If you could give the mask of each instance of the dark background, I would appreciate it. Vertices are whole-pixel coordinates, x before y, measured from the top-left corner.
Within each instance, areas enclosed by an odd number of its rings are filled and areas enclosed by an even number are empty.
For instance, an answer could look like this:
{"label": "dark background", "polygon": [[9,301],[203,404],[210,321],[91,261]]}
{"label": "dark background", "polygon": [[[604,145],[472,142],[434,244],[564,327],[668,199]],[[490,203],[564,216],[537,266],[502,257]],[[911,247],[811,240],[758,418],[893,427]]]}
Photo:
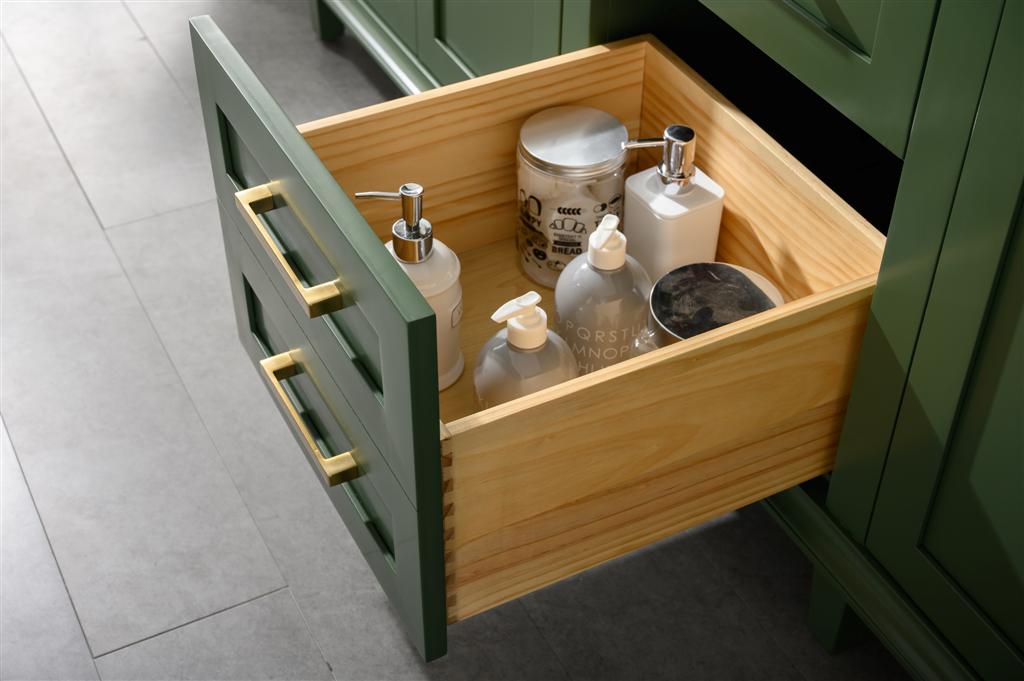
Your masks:
{"label": "dark background", "polygon": [[702,5],[692,0],[687,2],[658,2],[661,16],[656,27],[647,28],[828,185],[882,233],[887,233],[903,162]]}

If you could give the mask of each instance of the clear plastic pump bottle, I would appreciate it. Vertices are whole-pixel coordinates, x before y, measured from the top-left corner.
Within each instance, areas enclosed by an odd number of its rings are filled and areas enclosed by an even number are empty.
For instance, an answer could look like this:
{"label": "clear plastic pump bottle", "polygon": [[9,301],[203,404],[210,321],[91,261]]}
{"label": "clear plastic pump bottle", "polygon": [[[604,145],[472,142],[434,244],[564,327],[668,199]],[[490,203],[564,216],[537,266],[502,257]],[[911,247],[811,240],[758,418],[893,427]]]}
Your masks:
{"label": "clear plastic pump bottle", "polygon": [[547,328],[547,319],[545,311],[537,306],[542,296],[532,291],[503,304],[491,317],[494,322],[506,322],[506,328],[499,331],[481,347],[474,373],[474,382],[478,403],[481,408],[488,408],[574,378],[578,375],[575,360],[566,342],[553,331]]}
{"label": "clear plastic pump bottle", "polygon": [[629,357],[635,340],[647,327],[648,305],[651,283],[643,267],[626,252],[627,238],[618,228],[619,218],[607,214],[589,239],[587,252],[574,258],[559,276],[555,291],[555,307],[558,331],[569,345],[581,375],[612,365]]}

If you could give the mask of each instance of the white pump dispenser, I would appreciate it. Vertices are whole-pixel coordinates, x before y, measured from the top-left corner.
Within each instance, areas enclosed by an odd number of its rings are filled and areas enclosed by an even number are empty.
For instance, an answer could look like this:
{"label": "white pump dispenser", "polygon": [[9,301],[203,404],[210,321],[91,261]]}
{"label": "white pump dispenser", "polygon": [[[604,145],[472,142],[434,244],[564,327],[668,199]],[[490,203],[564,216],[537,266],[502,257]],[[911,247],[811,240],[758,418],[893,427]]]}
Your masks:
{"label": "white pump dispenser", "polygon": [[484,409],[559,383],[577,376],[576,363],[568,346],[562,338],[547,328],[547,314],[538,305],[542,297],[533,290],[502,305],[490,318],[497,323],[505,322],[506,327],[498,332],[481,348],[474,373],[474,381],[479,405]]}
{"label": "white pump dispenser", "polygon": [[604,270],[615,270],[623,266],[626,260],[626,236],[618,229],[620,221],[617,216],[609,214],[604,217],[596,229],[589,237],[587,259],[591,266]]}
{"label": "white pump dispenser", "polygon": [[385,246],[424,297],[435,314],[437,346],[439,391],[453,385],[463,372],[464,360],[460,347],[459,330],[462,313],[462,290],[459,280],[461,266],[457,255],[439,239],[434,238],[432,225],[423,215],[422,205],[425,192],[423,186],[413,183],[404,183],[397,192],[356,192],[355,197],[400,200],[402,204],[402,217],[392,225],[392,238]]}
{"label": "white pump dispenser", "polygon": [[529,350],[541,347],[547,342],[547,317],[545,311],[537,306],[542,297],[535,291],[531,291],[502,305],[491,317],[492,321],[500,323],[506,321],[507,341],[519,350]]}
{"label": "white pump dispenser", "polygon": [[635,339],[647,327],[648,299],[651,288],[650,280],[640,263],[627,253],[627,236],[618,230],[619,218],[608,214],[589,237],[588,252],[573,259],[560,274],[555,291],[555,307],[558,330],[569,345],[582,375],[614,364],[628,358]]}
{"label": "white pump dispenser", "polygon": [[631,141],[624,144],[627,149],[653,147],[662,148],[662,160],[658,165],[632,175],[626,180],[624,204],[624,228],[630,242],[630,252],[644,268],[653,282],[682,265],[715,261],[725,191],[695,165],[696,134],[692,128],[682,125],[669,125],[661,137]]}

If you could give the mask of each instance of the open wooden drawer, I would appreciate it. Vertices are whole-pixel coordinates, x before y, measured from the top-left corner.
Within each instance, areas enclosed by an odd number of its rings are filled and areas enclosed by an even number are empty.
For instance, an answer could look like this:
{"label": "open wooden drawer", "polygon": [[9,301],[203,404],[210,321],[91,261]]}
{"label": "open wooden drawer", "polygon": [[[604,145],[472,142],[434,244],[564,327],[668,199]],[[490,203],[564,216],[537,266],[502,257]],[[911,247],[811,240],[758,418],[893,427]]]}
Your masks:
{"label": "open wooden drawer", "polygon": [[[337,398],[324,409],[346,435],[357,469],[378,476],[373,500],[347,487],[348,497],[371,512],[349,513],[341,496],[331,496],[352,532],[365,532],[367,523],[395,523],[374,533],[392,538],[387,561],[368,558],[423,655],[429,659],[445,652],[444,626],[830,470],[885,238],[654,38],[642,37],[581,51],[294,127],[208,17],[193,19],[193,43],[229,262],[244,255],[260,264],[274,324],[300,340],[312,374]],[[515,148],[520,123],[540,109],[570,103],[593,105],[619,117],[633,136],[655,136],[669,123],[684,122],[699,131],[698,164],[727,189],[718,258],[761,272],[776,283],[788,302],[779,308],[495,408],[478,411],[473,400],[472,369],[479,347],[497,328],[487,317],[502,301],[536,288],[550,305],[553,291],[537,287],[518,271],[515,246]],[[382,245],[397,214],[393,204],[369,202],[356,209],[348,197],[356,191],[396,188],[409,180],[426,186],[425,210],[438,236],[461,255],[464,296],[462,343],[467,369],[456,385],[437,395],[433,314]],[[252,335],[252,302],[236,295],[242,341]]]}

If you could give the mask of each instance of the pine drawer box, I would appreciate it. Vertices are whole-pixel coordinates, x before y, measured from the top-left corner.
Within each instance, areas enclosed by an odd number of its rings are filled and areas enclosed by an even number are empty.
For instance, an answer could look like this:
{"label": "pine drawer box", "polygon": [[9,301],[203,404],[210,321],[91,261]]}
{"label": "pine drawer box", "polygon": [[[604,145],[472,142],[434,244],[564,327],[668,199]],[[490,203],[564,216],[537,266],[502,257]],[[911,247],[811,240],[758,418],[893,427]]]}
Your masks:
{"label": "pine drawer box", "polygon": [[[192,21],[193,44],[241,338],[331,498],[426,659],[446,651],[447,625],[830,470],[884,241],[860,216],[656,40],[644,37],[588,49],[298,126],[292,124],[208,17]],[[634,136],[653,136],[673,121],[691,124],[699,133],[698,164],[728,190],[718,258],[754,269],[775,281],[788,302],[780,308],[494,408],[478,412],[473,401],[472,368],[479,347],[498,328],[487,317],[503,301],[534,287],[518,270],[516,252],[515,146],[520,125],[529,115],[547,107],[571,103],[595,106],[618,116]],[[425,214],[462,260],[464,376],[438,396],[433,314],[383,246],[398,208],[386,202],[351,203],[356,190],[393,190],[409,180],[426,186]],[[553,291],[540,290],[550,307]]]}

